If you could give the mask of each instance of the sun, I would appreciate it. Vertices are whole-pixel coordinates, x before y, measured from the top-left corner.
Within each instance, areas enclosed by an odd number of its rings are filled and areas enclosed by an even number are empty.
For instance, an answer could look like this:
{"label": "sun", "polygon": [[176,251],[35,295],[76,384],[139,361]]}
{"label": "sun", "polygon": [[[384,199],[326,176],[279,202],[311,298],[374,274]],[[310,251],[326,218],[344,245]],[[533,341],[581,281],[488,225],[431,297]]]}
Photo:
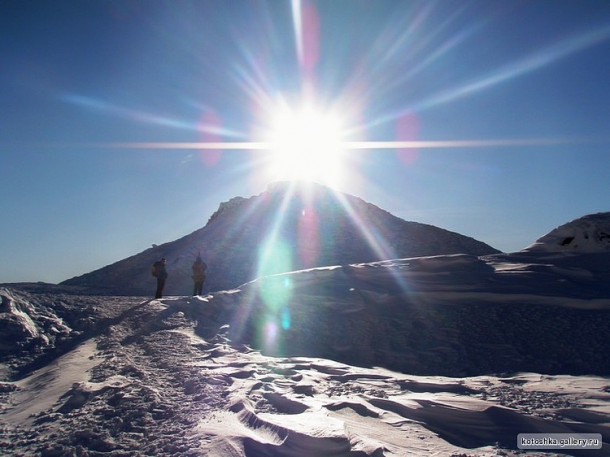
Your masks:
{"label": "sun", "polygon": [[310,105],[306,105],[295,109],[283,106],[273,111],[269,125],[264,135],[266,142],[269,146],[267,166],[271,180],[292,181],[303,181],[316,182],[333,186],[339,184],[345,172],[345,125],[338,113],[328,110],[323,110]]}

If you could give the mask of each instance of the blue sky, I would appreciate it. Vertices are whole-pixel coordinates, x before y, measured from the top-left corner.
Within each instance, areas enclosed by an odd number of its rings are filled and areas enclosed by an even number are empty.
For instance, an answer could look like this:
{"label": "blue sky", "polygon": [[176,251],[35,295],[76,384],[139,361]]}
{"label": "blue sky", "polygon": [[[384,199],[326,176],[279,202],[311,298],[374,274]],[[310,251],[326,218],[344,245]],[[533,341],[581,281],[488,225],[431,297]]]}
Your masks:
{"label": "blue sky", "polygon": [[[234,1],[64,1],[48,2],[7,0],[0,4],[0,172],[0,282],[37,281],[57,282],[97,269],[157,244],[174,240],[203,226],[222,200],[264,192],[269,182],[265,152],[246,147],[273,114],[273,99],[297,107],[305,97],[346,117],[345,140],[364,142],[364,148],[345,151],[343,179],[334,186],[369,201],[404,219],[431,224],[471,236],[504,251],[517,251],[560,224],[592,212],[609,211],[610,155],[610,2],[589,0],[487,1]],[[210,150],[159,146],[167,143],[190,144],[200,142],[244,143],[244,148]],[[422,141],[433,147],[395,149],[371,147],[371,142]]]}

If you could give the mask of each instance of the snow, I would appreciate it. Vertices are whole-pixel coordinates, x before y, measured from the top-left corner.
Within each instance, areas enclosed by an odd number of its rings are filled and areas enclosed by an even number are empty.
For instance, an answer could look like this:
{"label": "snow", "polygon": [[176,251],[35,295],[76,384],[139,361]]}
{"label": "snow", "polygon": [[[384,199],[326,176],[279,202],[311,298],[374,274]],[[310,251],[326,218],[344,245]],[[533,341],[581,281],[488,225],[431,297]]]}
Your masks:
{"label": "snow", "polygon": [[[224,337],[208,342],[194,334],[183,310],[191,300],[177,299],[152,302],[140,308],[160,330],[143,336],[139,345],[116,346],[137,328],[129,326],[97,341],[104,349],[92,357],[98,366],[91,382],[82,384],[83,372],[73,368],[62,373],[66,394],[46,410],[37,413],[28,427],[12,422],[26,397],[14,395],[11,408],[2,416],[5,455],[18,455],[42,449],[42,455],[69,455],[77,450],[82,455],[118,455],[297,456],[308,455],[343,456],[514,455],[508,450],[518,432],[533,430],[540,432],[575,432],[583,424],[606,433],[608,413],[597,412],[598,403],[609,404],[608,379],[596,377],[547,376],[529,373],[503,378],[488,376],[466,378],[426,377],[407,375],[379,368],[363,368],[321,359],[302,357],[273,358],[255,351],[232,347]],[[580,411],[580,415],[562,423],[556,416]],[[591,450],[586,455],[604,455]],[[65,408],[71,400],[77,406]],[[47,391],[40,385],[40,395]]]}
{"label": "snow", "polygon": [[[28,347],[19,352],[18,346],[3,352],[4,376],[0,383],[0,446],[3,455],[80,456],[206,456],[211,457],[314,456],[522,456],[516,445],[517,433],[602,433],[604,440],[603,450],[566,451],[566,455],[602,456],[610,454],[610,379],[603,375],[554,373],[530,371],[443,376],[432,373],[457,369],[444,359],[460,341],[453,328],[437,336],[432,326],[417,334],[417,327],[428,325],[416,316],[425,310],[427,319],[440,319],[446,326],[469,306],[482,305],[498,334],[507,330],[491,318],[495,307],[530,307],[568,313],[585,321],[610,309],[607,275],[596,253],[560,255],[546,251],[485,256],[455,255],[414,258],[312,269],[260,278],[238,288],[201,297],[168,297],[157,301],[123,297],[87,297],[32,293],[11,289],[0,289],[3,301],[2,323],[27,313]],[[264,339],[255,351],[252,327],[267,307],[262,291],[279,286],[287,288],[285,307],[292,303],[290,338]],[[385,326],[381,334],[371,325],[382,326],[385,318],[402,323],[411,318],[418,348],[405,343],[394,355],[429,374],[384,368],[366,362],[371,355],[390,354],[393,329]],[[507,344],[480,341],[493,359],[506,357]],[[527,365],[527,354],[509,353],[522,366],[545,366],[539,360]],[[40,338],[62,324],[66,339]],[[565,350],[550,332],[547,340],[551,352]],[[430,342],[446,348],[423,347],[421,337],[427,333]],[[335,326],[323,325],[322,318],[335,321]],[[560,455],[543,451],[527,455]],[[590,341],[599,342],[591,330]],[[439,366],[429,363],[439,357]],[[602,348],[590,349],[595,356]]]}
{"label": "snow", "polygon": [[[481,256],[459,254],[409,258],[315,268],[263,277],[235,288],[199,297],[172,296],[161,299],[68,295],[67,289],[48,286],[0,288],[0,454],[4,456],[223,457],[337,457],[446,456],[450,457],[533,456],[610,456],[610,254],[606,240],[608,217],[607,213],[584,218],[556,229],[522,252]],[[603,439],[603,449],[525,452],[517,448],[518,433],[600,433]]]}
{"label": "snow", "polygon": [[93,355],[96,346],[94,340],[89,340],[77,348],[27,377],[18,381],[14,384],[17,389],[15,395],[10,399],[15,406],[8,411],[4,419],[13,424],[31,424],[32,418],[59,402],[62,396],[76,383],[85,383],[88,378],[88,371],[96,365]]}
{"label": "snow", "polygon": [[535,252],[537,251],[548,252],[574,252],[585,253],[606,252],[610,251],[610,212],[589,215],[575,220],[558,227],[539,239],[523,251]]}

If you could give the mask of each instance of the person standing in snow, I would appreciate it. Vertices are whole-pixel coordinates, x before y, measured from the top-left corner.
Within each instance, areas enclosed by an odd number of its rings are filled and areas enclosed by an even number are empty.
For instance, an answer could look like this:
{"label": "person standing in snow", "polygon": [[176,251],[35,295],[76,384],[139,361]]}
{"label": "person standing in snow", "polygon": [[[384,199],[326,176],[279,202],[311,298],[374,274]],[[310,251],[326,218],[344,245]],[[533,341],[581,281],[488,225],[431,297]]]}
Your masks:
{"label": "person standing in snow", "polygon": [[166,260],[167,259],[163,258],[153,264],[153,274],[157,279],[157,288],[155,298],[162,298],[163,291],[166,280],[168,276],[165,265],[166,265]]}
{"label": "person standing in snow", "polygon": [[205,271],[207,269],[207,265],[202,260],[200,254],[198,254],[197,258],[193,264],[192,267],[193,274],[192,277],[194,281],[194,287],[193,296],[202,295],[202,291],[204,282],[206,278]]}

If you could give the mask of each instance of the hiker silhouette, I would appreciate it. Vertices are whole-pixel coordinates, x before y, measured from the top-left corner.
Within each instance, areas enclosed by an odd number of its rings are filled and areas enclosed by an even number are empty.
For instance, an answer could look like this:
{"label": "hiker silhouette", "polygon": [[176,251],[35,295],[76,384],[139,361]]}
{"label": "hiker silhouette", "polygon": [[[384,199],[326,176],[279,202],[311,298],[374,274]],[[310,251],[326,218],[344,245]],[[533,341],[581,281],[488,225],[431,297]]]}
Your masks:
{"label": "hiker silhouette", "polygon": [[205,272],[208,266],[202,260],[199,254],[192,266],[194,285],[193,296],[202,295],[202,291],[206,276]]}
{"label": "hiker silhouette", "polygon": [[163,291],[168,274],[165,267],[167,259],[163,258],[153,264],[153,269],[152,273],[157,279],[157,287],[156,291],[155,298],[162,298]]}

